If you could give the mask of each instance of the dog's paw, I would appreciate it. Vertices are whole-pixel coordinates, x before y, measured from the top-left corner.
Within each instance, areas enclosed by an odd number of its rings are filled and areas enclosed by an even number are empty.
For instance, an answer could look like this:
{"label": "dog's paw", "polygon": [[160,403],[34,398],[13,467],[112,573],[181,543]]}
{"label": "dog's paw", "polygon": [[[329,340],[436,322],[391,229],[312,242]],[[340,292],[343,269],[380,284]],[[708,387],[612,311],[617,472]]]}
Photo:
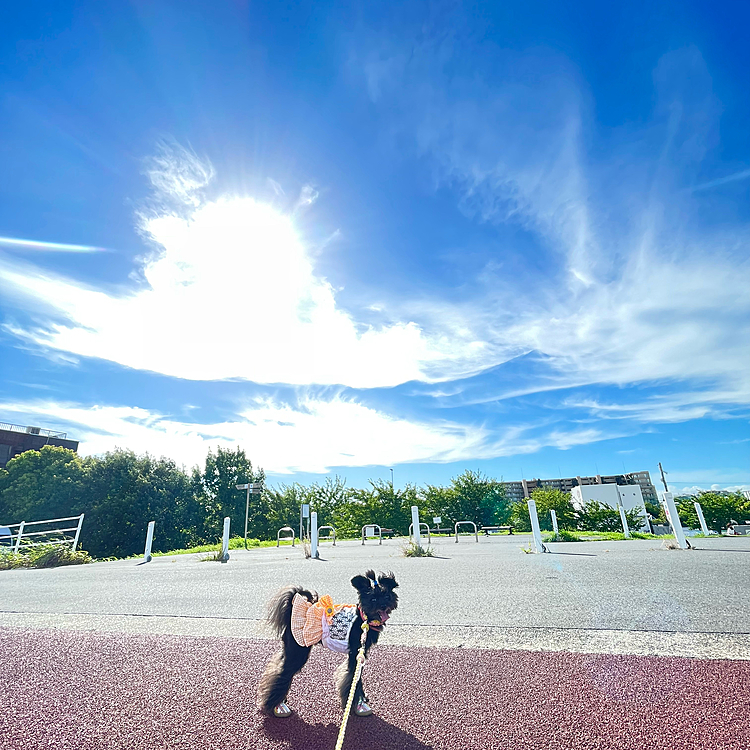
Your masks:
{"label": "dog's paw", "polygon": [[293,713],[292,709],[284,702],[282,702],[273,709],[273,716],[280,718],[286,718],[292,715]]}

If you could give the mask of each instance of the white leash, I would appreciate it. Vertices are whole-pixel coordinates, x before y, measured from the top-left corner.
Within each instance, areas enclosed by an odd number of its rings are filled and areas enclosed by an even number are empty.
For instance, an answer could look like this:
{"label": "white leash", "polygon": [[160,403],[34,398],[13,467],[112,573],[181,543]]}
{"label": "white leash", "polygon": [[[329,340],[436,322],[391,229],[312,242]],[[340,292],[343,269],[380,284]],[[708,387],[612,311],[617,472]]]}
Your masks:
{"label": "white leash", "polygon": [[352,682],[339,733],[335,747],[335,750],[341,750],[344,739],[349,716],[351,709],[356,688],[360,678],[365,661],[365,649],[367,633],[369,629],[369,623],[365,620],[362,624],[362,628],[361,645],[357,655],[357,664]]}

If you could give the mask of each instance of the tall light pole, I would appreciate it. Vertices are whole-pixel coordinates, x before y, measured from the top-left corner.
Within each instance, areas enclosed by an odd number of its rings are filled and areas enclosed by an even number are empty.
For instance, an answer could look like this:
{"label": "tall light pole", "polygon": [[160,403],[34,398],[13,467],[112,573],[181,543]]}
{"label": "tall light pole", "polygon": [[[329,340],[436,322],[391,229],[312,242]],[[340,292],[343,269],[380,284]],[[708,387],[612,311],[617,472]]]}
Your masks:
{"label": "tall light pole", "polygon": [[393,468],[390,468],[391,478],[391,483],[393,489],[394,483],[394,472]]}
{"label": "tall light pole", "polygon": [[262,484],[258,482],[254,482],[235,485],[237,490],[246,490],[246,514],[244,532],[244,544],[246,550],[247,548],[247,536],[248,528],[249,506],[249,498],[251,493],[259,495],[262,490]]}

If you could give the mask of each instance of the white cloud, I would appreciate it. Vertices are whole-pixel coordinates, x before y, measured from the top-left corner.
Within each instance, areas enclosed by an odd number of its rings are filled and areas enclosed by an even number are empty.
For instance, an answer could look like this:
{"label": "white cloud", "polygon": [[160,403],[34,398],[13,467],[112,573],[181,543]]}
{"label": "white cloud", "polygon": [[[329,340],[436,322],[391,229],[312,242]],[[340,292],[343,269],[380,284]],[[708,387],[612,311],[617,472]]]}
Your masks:
{"label": "white cloud", "polygon": [[72,439],[81,439],[81,454],[98,454],[119,447],[170,457],[188,466],[203,462],[209,447],[242,445],[255,463],[271,473],[324,472],[331,466],[391,465],[414,462],[447,462],[470,458],[486,439],[485,430],[444,421],[428,424],[393,417],[353,401],[337,398],[327,401],[308,398],[293,406],[270,399],[258,400],[248,404],[230,421],[205,424],[182,421],[137,407],[87,405],[46,401],[0,403],[0,411],[28,422],[66,425]]}
{"label": "white cloud", "polygon": [[[478,70],[464,71],[461,61],[476,58],[464,53],[459,35],[420,34],[416,40],[375,39],[361,54],[364,81],[371,98],[394,115],[383,113],[393,131],[412,136],[415,152],[432,167],[436,187],[454,189],[464,213],[487,223],[516,224],[536,236],[538,257],[520,265],[516,247],[501,247],[482,274],[486,291],[460,309],[447,309],[458,324],[469,320],[473,336],[485,342],[484,363],[490,367],[501,352],[536,352],[546,357],[547,372],[538,371],[522,382],[527,393],[550,388],[550,372],[558,376],[552,388],[668,381],[686,397],[674,399],[671,411],[659,403],[644,404],[639,419],[675,421],[717,414],[709,393],[702,404],[691,396],[705,390],[723,393],[723,404],[750,404],[750,298],[746,288],[750,270],[750,231],[745,223],[724,223],[719,229],[698,221],[700,199],[685,191],[717,136],[720,107],[711,91],[711,79],[700,53],[692,47],[665,55],[654,70],[656,102],[652,122],[597,134],[585,90],[570,62],[543,50],[524,55],[484,48],[480,51],[494,65],[491,79]],[[587,145],[606,142],[605,159],[588,157]],[[522,269],[520,274],[507,274],[506,256]]]}
{"label": "white cloud", "polygon": [[158,143],[154,154],[145,161],[145,172],[160,198],[170,200],[180,204],[196,207],[202,202],[201,191],[211,183],[215,176],[215,171],[209,161],[200,159],[195,152],[182,146],[172,139],[167,139]]}
{"label": "white cloud", "polygon": [[713,484],[709,486],[694,485],[692,486],[686,486],[678,490],[681,495],[697,495],[703,492],[720,490],[723,491],[734,492],[750,490],[750,484],[737,485]]}
{"label": "white cloud", "polygon": [[331,399],[304,398],[293,404],[267,399],[257,399],[247,404],[230,420],[208,424],[183,421],[138,407],[69,403],[46,400],[0,403],[0,412],[20,422],[39,424],[54,424],[56,428],[67,429],[70,437],[81,441],[80,452],[84,455],[100,454],[118,447],[169,457],[186,466],[202,463],[209,447],[242,445],[255,464],[271,473],[282,474],[297,472],[324,473],[331,467],[388,466],[410,463],[446,463],[533,453],[546,446],[564,449],[617,436],[594,429],[560,430],[532,435],[530,425],[505,426],[494,432],[482,426],[463,425],[445,420],[422,422],[392,416],[352,400],[335,397]]}
{"label": "white cloud", "polygon": [[[379,327],[364,326],[337,305],[335,292],[327,280],[317,275],[309,255],[296,233],[291,219],[250,198],[226,197],[196,205],[196,193],[212,170],[191,165],[168,175],[169,162],[160,159],[156,185],[191,205],[184,217],[164,210],[144,219],[143,232],[164,250],[142,261],[143,286],[133,291],[95,289],[27,266],[0,264],[0,282],[16,297],[25,298],[39,316],[41,310],[55,316],[56,322],[45,321],[35,329],[7,326],[11,332],[39,346],[80,356],[101,358],[133,368],[189,379],[204,380],[239,378],[261,383],[314,384],[341,384],[356,387],[390,386],[412,380],[471,372],[483,344],[472,340],[467,330],[462,337],[438,330],[428,334],[413,321],[385,323]],[[310,205],[317,195],[311,188],[304,188],[300,202]]]}
{"label": "white cloud", "polygon": [[739,403],[750,403],[750,392],[737,390],[725,391],[706,390],[693,393],[680,393],[654,396],[647,400],[628,403],[603,403],[595,399],[587,398],[567,398],[562,403],[563,407],[573,409],[586,409],[600,419],[634,420],[644,422],[675,423],[704,418],[725,418],[730,416]]}

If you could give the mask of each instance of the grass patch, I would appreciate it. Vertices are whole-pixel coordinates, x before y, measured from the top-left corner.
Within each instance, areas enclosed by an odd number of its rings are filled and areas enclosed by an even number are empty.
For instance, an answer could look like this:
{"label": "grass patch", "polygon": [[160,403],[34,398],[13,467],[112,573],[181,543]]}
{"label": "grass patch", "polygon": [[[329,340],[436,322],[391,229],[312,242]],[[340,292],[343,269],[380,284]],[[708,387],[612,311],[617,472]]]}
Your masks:
{"label": "grass patch", "polygon": [[557,541],[562,542],[578,542],[583,540],[578,533],[563,529],[559,531],[557,535],[553,533],[545,533],[543,536],[543,542],[553,542]]}
{"label": "grass patch", "polygon": [[[221,550],[221,542],[212,544],[195,546],[195,547],[173,550],[165,552],[152,552],[152,557],[158,557],[174,555],[190,554],[209,553]],[[248,539],[248,549],[255,548],[261,548],[276,547],[277,544],[275,540],[268,540]],[[229,541],[229,550],[244,549],[244,537],[231,537]],[[281,539],[281,546],[291,546],[291,539]],[[295,543],[299,545],[299,539],[295,539]],[[136,557],[142,557],[142,555],[137,555]]]}
{"label": "grass patch", "polygon": [[72,551],[69,547],[60,545],[40,545],[19,553],[6,553],[0,554],[0,570],[5,570],[25,568],[51,568],[63,566],[85,564],[95,561],[86,551]]}
{"label": "grass patch", "polygon": [[223,562],[223,559],[221,547],[220,545],[219,548],[211,551],[203,555],[200,559],[201,562]]}
{"label": "grass patch", "polygon": [[[560,530],[557,539],[554,534],[546,532],[543,537],[543,542],[553,542],[557,541],[566,542],[597,541],[624,541],[625,537],[623,532],[572,531],[570,530]],[[667,538],[674,538],[671,536],[659,536],[647,533],[637,532],[630,532],[631,539],[650,540],[663,540]]]}
{"label": "grass patch", "polygon": [[402,553],[404,557],[434,557],[434,552],[432,548],[419,546],[412,542],[403,548]]}

